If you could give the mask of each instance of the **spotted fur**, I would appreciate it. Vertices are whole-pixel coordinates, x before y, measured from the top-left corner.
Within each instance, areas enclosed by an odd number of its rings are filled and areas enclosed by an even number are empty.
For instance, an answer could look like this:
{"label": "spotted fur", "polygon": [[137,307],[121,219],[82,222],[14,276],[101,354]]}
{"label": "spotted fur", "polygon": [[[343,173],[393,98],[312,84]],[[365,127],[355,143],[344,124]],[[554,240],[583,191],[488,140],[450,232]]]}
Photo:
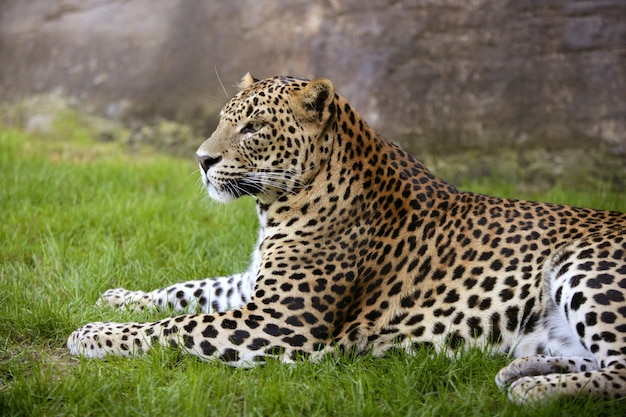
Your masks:
{"label": "spotted fur", "polygon": [[134,309],[171,307],[175,310],[202,310],[150,323],[91,323],[73,332],[67,343],[72,353],[93,357],[140,354],[156,345],[174,346],[208,361],[216,359],[238,366],[250,366],[272,356],[288,363],[298,358],[319,359],[322,355],[342,350],[380,354],[395,346],[410,352],[422,345],[451,350],[471,345],[509,353],[517,358],[497,375],[496,381],[514,401],[527,402],[554,396],[620,397],[626,394],[626,214],[499,198],[463,192],[435,177],[418,160],[372,130],[327,79],[305,80],[282,76],[258,81],[247,75],[242,81],[240,92],[224,106],[217,130],[197,151],[203,181],[211,197],[221,202],[251,195],[255,200],[261,227],[251,265],[245,273],[213,280],[191,281],[148,293],[116,289],[104,293],[101,303]]}

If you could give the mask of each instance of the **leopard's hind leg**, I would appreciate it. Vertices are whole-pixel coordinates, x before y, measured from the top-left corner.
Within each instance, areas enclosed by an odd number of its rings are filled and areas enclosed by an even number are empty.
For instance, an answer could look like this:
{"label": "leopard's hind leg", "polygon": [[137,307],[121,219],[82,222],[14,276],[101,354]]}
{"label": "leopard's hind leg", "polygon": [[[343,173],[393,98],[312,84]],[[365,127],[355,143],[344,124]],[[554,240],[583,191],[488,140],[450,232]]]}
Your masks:
{"label": "leopard's hind leg", "polygon": [[[517,359],[498,373],[496,381],[500,387],[507,389],[509,396],[513,401],[524,403],[542,400],[549,397],[567,396],[618,397],[626,396],[626,231],[620,230],[602,235],[598,234],[569,243],[553,254],[544,271],[544,282],[546,290],[546,323],[553,327],[546,351],[551,352],[553,348],[558,356],[536,355]],[[585,354],[580,358],[580,347]]]}

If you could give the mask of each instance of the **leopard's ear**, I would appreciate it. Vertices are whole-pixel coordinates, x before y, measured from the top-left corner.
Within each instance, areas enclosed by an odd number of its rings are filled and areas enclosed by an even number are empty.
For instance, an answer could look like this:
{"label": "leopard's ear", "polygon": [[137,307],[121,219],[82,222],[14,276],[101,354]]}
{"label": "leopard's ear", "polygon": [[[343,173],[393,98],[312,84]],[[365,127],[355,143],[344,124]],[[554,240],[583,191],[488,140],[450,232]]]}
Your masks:
{"label": "leopard's ear", "polygon": [[245,89],[256,82],[260,81],[259,80],[253,77],[250,73],[251,72],[247,72],[242,78],[238,86],[239,91],[241,91]]}
{"label": "leopard's ear", "polygon": [[330,80],[323,78],[319,78],[311,81],[305,86],[301,93],[301,101],[302,109],[305,113],[307,119],[314,119],[321,124],[325,124],[326,122],[334,112],[334,107],[333,102],[335,94],[333,85]]}

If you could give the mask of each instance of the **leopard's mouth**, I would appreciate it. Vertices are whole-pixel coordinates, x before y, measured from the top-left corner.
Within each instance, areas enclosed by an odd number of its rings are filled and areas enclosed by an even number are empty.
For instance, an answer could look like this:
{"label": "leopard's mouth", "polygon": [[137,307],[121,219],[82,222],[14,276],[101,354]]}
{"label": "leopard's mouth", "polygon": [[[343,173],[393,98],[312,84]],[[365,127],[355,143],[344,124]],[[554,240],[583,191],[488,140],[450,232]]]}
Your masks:
{"label": "leopard's mouth", "polygon": [[264,192],[263,186],[247,177],[235,178],[231,178],[223,181],[219,181],[215,179],[211,179],[211,175],[207,172],[201,171],[201,177],[203,184],[207,190],[209,197],[220,202],[226,202],[246,196],[256,196]]}
{"label": "leopard's mouth", "polygon": [[246,177],[239,179],[232,179],[227,182],[224,188],[229,192],[236,198],[242,197],[247,195],[254,196],[262,192],[264,188],[259,184],[250,180]]}
{"label": "leopard's mouth", "polygon": [[213,181],[209,177],[209,173],[201,167],[200,172],[201,180],[208,193],[209,197],[214,200],[220,202],[226,202],[234,199],[226,193]]}

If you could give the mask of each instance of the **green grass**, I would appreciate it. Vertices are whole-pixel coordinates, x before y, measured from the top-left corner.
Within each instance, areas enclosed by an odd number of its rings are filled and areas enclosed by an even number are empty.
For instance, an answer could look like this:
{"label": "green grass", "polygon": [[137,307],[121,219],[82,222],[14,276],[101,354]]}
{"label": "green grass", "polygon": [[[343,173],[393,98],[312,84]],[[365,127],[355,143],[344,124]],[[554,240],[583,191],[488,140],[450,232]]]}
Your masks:
{"label": "green grass", "polygon": [[[225,206],[209,202],[199,184],[194,159],[182,160],[147,152],[131,154],[119,145],[92,142],[86,133],[64,139],[33,137],[16,130],[0,129],[0,416],[164,415],[207,416],[253,415],[336,416],[479,415],[518,416],[625,415],[626,402],[577,399],[550,403],[537,410],[512,405],[496,388],[492,378],[507,361],[503,356],[489,357],[471,350],[454,359],[422,352],[413,357],[394,352],[384,358],[356,357],[326,358],[319,364],[301,363],[294,367],[272,362],[251,370],[233,369],[217,363],[205,363],[166,349],[157,349],[138,359],[85,360],[71,357],[63,345],[73,329],[93,320],[155,320],[159,314],[134,314],[93,307],[100,293],[115,286],[147,290],[185,280],[240,272],[246,267],[255,237],[256,221],[252,202],[248,198]],[[598,189],[573,194],[558,186],[546,193],[520,195],[515,185],[483,180],[460,184],[461,188],[488,193],[625,211],[624,194]]]}

